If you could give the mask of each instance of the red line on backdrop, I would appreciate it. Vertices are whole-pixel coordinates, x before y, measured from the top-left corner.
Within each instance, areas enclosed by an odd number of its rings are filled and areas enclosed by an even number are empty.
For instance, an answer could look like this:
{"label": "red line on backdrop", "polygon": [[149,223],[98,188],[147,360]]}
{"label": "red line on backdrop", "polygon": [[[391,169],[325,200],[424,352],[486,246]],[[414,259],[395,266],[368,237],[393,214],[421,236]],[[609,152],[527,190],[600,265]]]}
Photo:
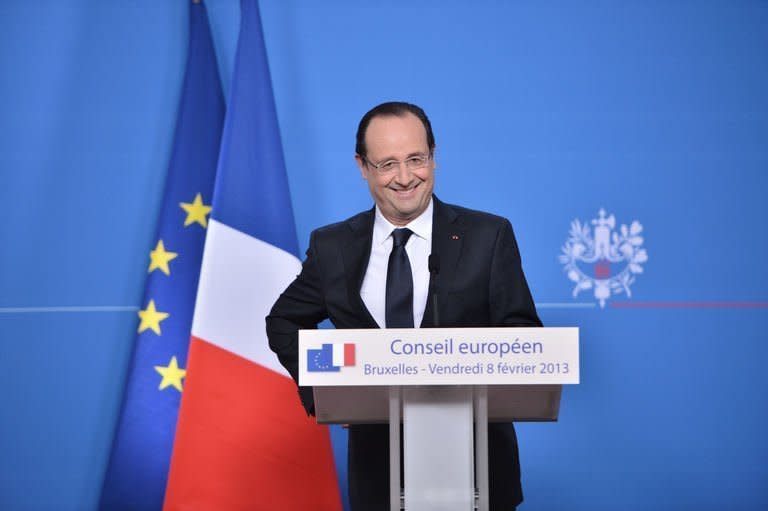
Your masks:
{"label": "red line on backdrop", "polygon": [[609,302],[610,307],[619,308],[768,308],[768,302],[717,302],[669,301],[659,301],[631,302]]}

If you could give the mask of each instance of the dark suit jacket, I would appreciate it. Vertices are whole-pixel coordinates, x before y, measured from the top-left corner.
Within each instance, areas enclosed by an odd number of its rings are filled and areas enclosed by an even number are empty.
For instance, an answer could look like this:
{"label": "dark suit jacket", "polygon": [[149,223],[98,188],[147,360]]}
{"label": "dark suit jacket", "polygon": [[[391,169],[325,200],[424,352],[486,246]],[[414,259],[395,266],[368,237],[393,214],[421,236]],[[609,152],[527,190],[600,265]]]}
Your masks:
{"label": "dark suit jacket", "polygon": [[[439,255],[440,273],[430,280],[430,288],[437,296],[440,327],[541,326],[522,270],[518,248],[509,221],[501,217],[443,203],[434,197],[432,253]],[[337,329],[378,327],[361,298],[360,291],[370,254],[375,211],[371,209],[342,222],[317,229],[311,235],[309,249],[300,274],[278,299],[266,320],[270,346],[294,379],[298,381],[298,330],[316,328],[317,324],[329,317]],[[386,426],[352,426],[349,430],[349,471],[350,501],[354,510],[388,509],[388,432]],[[489,459],[491,510],[514,509],[522,499],[516,437],[512,424],[489,424]],[[308,414],[314,412],[311,388],[299,388],[299,395]],[[427,304],[421,327],[433,327],[432,299]]]}

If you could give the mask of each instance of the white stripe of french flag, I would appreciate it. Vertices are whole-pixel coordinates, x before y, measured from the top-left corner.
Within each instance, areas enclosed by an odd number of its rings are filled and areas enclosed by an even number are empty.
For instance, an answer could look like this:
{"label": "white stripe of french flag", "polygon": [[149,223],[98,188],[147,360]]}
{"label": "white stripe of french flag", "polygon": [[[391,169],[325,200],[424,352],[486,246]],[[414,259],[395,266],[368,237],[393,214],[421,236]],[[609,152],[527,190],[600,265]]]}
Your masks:
{"label": "white stripe of french flag", "polygon": [[352,343],[347,343],[343,344],[333,344],[332,354],[333,366],[337,367],[348,366],[353,366],[355,363],[355,345]]}

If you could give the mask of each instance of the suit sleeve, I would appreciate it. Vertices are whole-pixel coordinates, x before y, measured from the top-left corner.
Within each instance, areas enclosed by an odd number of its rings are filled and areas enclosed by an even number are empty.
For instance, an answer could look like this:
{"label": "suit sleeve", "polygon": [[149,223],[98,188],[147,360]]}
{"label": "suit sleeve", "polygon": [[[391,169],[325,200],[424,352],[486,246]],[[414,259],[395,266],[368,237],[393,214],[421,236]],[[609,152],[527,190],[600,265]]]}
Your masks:
{"label": "suit sleeve", "polygon": [[[322,291],[322,274],[320,270],[316,244],[316,231],[310,236],[310,244],[300,273],[297,277],[280,296],[266,318],[266,329],[270,347],[294,380],[298,385],[298,330],[316,328],[319,323],[327,318],[327,310]],[[312,387],[299,387],[298,391],[303,405],[308,414],[314,414]]]}
{"label": "suit sleeve", "polygon": [[522,269],[520,255],[511,224],[508,220],[504,220],[497,237],[493,251],[489,290],[490,294],[489,300],[491,313],[492,324],[502,326],[531,327],[540,327],[542,324],[537,314],[533,300]]}

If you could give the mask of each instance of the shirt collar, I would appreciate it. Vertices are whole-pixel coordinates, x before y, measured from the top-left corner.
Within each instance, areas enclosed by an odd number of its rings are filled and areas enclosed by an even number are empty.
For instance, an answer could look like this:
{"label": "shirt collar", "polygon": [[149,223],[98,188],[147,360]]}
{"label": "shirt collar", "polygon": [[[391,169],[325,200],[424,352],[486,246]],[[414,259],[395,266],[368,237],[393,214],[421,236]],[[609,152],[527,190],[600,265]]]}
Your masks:
{"label": "shirt collar", "polygon": [[[433,212],[433,201],[431,197],[427,207],[419,216],[403,227],[409,228],[415,235],[431,243]],[[398,227],[387,220],[383,215],[377,205],[375,209],[375,218],[373,232],[373,245],[379,245],[390,239],[392,231]]]}

